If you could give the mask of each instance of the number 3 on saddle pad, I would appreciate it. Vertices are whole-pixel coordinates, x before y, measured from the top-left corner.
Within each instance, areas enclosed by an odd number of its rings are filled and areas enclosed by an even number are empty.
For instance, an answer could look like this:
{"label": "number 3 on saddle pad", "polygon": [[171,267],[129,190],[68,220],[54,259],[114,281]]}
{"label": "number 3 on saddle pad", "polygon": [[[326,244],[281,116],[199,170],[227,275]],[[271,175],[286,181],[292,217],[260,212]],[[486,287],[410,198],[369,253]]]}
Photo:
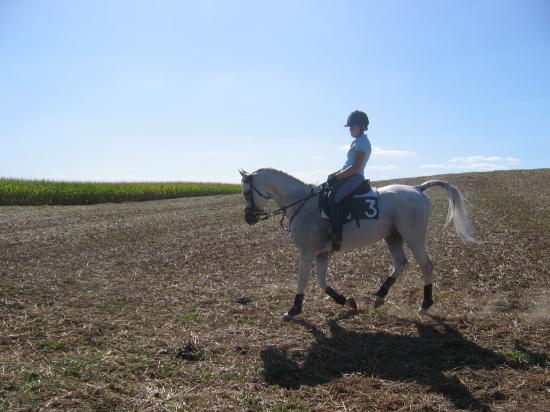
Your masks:
{"label": "number 3 on saddle pad", "polygon": [[[368,187],[367,191],[356,193],[344,198],[341,202],[343,209],[343,223],[347,223],[351,221],[356,221],[358,225],[360,220],[371,219],[379,219],[380,209],[378,189],[371,189]],[[321,194],[319,200],[319,206],[322,218],[330,221],[330,207],[329,196],[326,192]]]}
{"label": "number 3 on saddle pad", "polygon": [[356,219],[379,219],[379,199],[377,193],[372,191],[365,194],[355,195],[353,196],[352,209],[352,216]]}

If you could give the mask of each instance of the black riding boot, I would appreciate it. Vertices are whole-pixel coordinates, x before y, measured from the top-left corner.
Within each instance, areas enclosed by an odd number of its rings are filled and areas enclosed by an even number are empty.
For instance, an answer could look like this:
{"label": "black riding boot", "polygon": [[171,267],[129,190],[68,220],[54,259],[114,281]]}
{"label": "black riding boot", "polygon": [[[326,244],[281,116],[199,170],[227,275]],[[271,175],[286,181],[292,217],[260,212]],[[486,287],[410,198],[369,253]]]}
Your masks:
{"label": "black riding boot", "polygon": [[341,249],[343,226],[343,212],[341,204],[334,201],[331,206],[331,214],[332,230],[330,235],[332,242],[332,247],[333,251],[337,251]]}

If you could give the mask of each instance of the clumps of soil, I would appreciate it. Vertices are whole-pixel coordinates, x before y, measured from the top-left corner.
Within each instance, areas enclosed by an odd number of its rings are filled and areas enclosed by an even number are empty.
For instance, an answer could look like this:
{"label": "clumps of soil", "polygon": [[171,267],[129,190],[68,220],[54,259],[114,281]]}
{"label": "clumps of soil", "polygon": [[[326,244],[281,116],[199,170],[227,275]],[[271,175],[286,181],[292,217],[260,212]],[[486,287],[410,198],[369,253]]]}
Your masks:
{"label": "clumps of soil", "polygon": [[243,297],[236,299],[235,302],[236,303],[243,305],[246,305],[251,303],[252,301],[252,299],[248,297]]}
{"label": "clumps of soil", "polygon": [[241,355],[245,355],[249,353],[250,348],[246,346],[237,346],[235,349],[236,353]]}
{"label": "clumps of soil", "polygon": [[186,347],[179,348],[176,352],[175,357],[181,359],[189,361],[199,361],[204,358],[205,350],[198,348],[192,343],[187,343]]}

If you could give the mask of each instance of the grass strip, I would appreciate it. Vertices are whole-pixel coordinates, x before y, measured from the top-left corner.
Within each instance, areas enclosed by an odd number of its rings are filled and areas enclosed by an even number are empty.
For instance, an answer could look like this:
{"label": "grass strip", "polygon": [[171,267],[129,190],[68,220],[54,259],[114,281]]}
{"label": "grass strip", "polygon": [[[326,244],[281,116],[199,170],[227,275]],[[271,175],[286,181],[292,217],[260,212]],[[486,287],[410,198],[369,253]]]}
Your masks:
{"label": "grass strip", "polygon": [[145,201],[174,198],[239,193],[241,187],[237,184],[189,182],[119,182],[113,183],[91,182],[73,182],[0,178],[0,206],[17,205],[82,205],[102,203],[117,203],[129,201]]}

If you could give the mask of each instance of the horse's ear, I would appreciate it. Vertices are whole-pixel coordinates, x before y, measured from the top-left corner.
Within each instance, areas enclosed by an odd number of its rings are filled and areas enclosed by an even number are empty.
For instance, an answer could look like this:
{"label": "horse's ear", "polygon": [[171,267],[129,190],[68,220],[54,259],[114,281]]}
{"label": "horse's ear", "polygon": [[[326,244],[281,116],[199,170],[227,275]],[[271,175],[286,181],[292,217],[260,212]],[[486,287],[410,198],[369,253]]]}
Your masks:
{"label": "horse's ear", "polygon": [[239,169],[239,172],[242,177],[246,177],[248,174],[247,172],[241,169]]}

